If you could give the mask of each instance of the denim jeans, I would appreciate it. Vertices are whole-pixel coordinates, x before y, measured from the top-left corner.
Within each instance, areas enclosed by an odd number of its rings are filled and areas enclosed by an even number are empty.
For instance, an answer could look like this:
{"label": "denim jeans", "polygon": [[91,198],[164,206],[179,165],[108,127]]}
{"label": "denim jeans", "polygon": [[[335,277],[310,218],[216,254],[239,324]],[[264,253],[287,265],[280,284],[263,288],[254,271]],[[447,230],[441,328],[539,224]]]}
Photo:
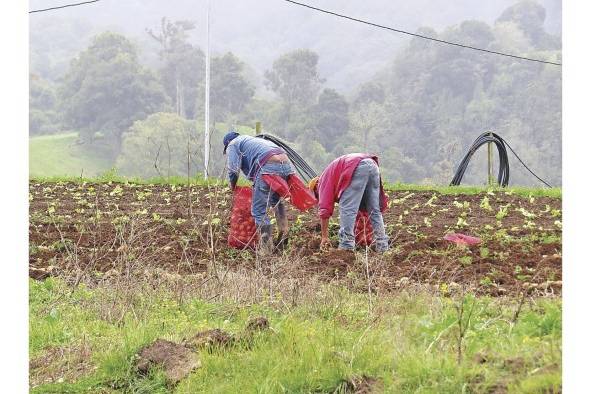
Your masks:
{"label": "denim jeans", "polygon": [[283,202],[278,194],[271,190],[270,186],[262,179],[262,175],[267,174],[276,174],[287,180],[288,176],[295,172],[290,163],[281,163],[267,162],[259,171],[256,176],[253,187],[253,196],[251,212],[257,227],[270,224],[270,219],[267,213],[268,208],[276,208],[275,214],[278,221],[285,217],[285,207]]}
{"label": "denim jeans", "polygon": [[343,192],[339,201],[340,228],[339,235],[339,249],[355,249],[355,240],[354,231],[357,214],[360,208],[365,209],[368,213],[373,229],[373,240],[377,252],[383,252],[387,250],[389,238],[385,233],[383,219],[380,208],[380,177],[379,168],[373,159],[369,158],[361,161],[355,170],[350,184]]}

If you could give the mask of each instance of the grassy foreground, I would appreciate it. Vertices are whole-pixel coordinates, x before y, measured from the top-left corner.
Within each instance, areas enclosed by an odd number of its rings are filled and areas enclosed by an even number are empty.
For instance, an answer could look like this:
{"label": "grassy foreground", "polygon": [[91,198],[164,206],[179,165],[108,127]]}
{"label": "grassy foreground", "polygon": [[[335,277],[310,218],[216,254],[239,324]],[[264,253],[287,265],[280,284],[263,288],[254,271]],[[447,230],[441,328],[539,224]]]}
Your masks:
{"label": "grassy foreground", "polygon": [[[344,289],[326,286],[306,302],[294,306],[277,296],[266,303],[246,306],[225,302],[216,303],[188,297],[180,299],[167,289],[133,294],[106,287],[90,289],[82,285],[70,290],[61,280],[50,278],[42,282],[30,281],[30,352],[32,393],[101,393],[122,392],[145,393],[207,393],[346,392],[345,380],[365,376],[377,379],[376,392],[437,393],[490,392],[543,393],[559,392],[561,383],[561,302],[558,298],[525,301],[519,313],[519,300],[507,299],[475,298],[469,295],[451,298],[420,291],[402,293],[372,299],[371,308],[367,295],[353,294]],[[237,345],[226,349],[199,353],[202,366],[174,387],[167,385],[161,372],[154,370],[146,377],[137,376],[134,365],[134,356],[141,347],[160,337],[178,342],[204,329],[220,328],[231,333],[237,333],[243,329],[248,319],[260,315],[269,318],[271,329],[258,334],[250,346]],[[460,326],[465,334],[459,344]],[[458,308],[463,305],[464,313],[461,318]]]}

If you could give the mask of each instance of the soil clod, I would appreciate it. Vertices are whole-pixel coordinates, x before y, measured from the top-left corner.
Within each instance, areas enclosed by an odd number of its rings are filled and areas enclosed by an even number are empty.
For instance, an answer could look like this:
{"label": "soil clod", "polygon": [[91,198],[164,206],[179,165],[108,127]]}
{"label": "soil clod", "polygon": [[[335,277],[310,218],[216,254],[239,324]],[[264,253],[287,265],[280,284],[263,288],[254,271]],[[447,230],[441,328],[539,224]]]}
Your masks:
{"label": "soil clod", "polygon": [[269,327],[269,323],[268,319],[262,316],[251,319],[248,322],[246,327],[246,331],[252,333],[252,332],[261,331],[267,330]]}
{"label": "soil clod", "polygon": [[155,342],[145,347],[138,353],[139,359],[136,365],[140,373],[146,374],[152,366],[162,367],[167,380],[171,383],[175,384],[187,376],[193,370],[200,367],[201,363],[196,353],[190,350],[186,347],[164,339],[157,339]]}
{"label": "soil clod", "polygon": [[219,348],[228,346],[234,343],[235,339],[232,335],[220,329],[212,329],[197,333],[196,335],[189,339],[184,342],[185,346],[194,349],[206,349],[210,350],[214,348]]}
{"label": "soil clod", "polygon": [[339,386],[336,391],[354,394],[367,394],[380,392],[382,386],[382,382],[375,378],[364,375],[359,376],[353,376],[350,378],[343,381]]}

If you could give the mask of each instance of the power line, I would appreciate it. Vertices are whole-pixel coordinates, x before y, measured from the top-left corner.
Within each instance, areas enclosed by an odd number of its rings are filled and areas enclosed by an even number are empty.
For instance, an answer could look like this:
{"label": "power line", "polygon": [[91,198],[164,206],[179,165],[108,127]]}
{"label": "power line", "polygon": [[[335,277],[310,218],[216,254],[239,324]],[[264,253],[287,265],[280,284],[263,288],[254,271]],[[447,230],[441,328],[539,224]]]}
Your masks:
{"label": "power line", "polygon": [[517,59],[553,65],[560,66],[563,64],[559,63],[529,58],[495,51],[471,46],[430,37],[382,25],[356,18],[319,8],[306,4],[297,2],[292,0],[282,0],[299,6],[300,6],[342,18],[380,28],[412,36],[445,44],[478,51],[509,57]]}
{"label": "power line", "polygon": [[501,138],[501,139],[507,146],[523,166],[536,178],[547,186],[551,188],[553,187],[547,182],[534,173],[523,161],[508,143],[507,141]]}
{"label": "power line", "polygon": [[73,7],[87,4],[94,3],[99,1],[101,0],[90,0],[92,1],[79,2],[81,3],[65,4],[65,5],[48,8],[29,11],[29,15],[31,13],[36,13],[49,11],[59,9],[70,7]]}

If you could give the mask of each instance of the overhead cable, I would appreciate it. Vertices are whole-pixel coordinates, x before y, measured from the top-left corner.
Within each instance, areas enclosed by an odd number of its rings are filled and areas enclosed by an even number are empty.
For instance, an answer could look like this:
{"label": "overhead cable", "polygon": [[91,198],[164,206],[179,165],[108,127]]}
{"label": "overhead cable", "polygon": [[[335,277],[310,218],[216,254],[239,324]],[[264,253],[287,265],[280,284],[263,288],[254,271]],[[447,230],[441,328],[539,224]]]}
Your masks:
{"label": "overhead cable", "polygon": [[399,33],[437,42],[443,44],[450,45],[497,55],[528,61],[560,66],[563,64],[554,62],[536,59],[500,52],[468,45],[435,38],[399,29],[394,28],[364,20],[352,17],[316,7],[303,3],[291,0],[281,0],[283,1],[324,13],[353,21]]}
{"label": "overhead cable", "polygon": [[29,14],[34,13],[44,12],[54,10],[66,8],[70,7],[74,7],[97,2],[101,0],[90,0],[92,1],[87,1],[78,3],[66,4],[61,6],[51,7],[50,8],[33,10],[29,11]]}

